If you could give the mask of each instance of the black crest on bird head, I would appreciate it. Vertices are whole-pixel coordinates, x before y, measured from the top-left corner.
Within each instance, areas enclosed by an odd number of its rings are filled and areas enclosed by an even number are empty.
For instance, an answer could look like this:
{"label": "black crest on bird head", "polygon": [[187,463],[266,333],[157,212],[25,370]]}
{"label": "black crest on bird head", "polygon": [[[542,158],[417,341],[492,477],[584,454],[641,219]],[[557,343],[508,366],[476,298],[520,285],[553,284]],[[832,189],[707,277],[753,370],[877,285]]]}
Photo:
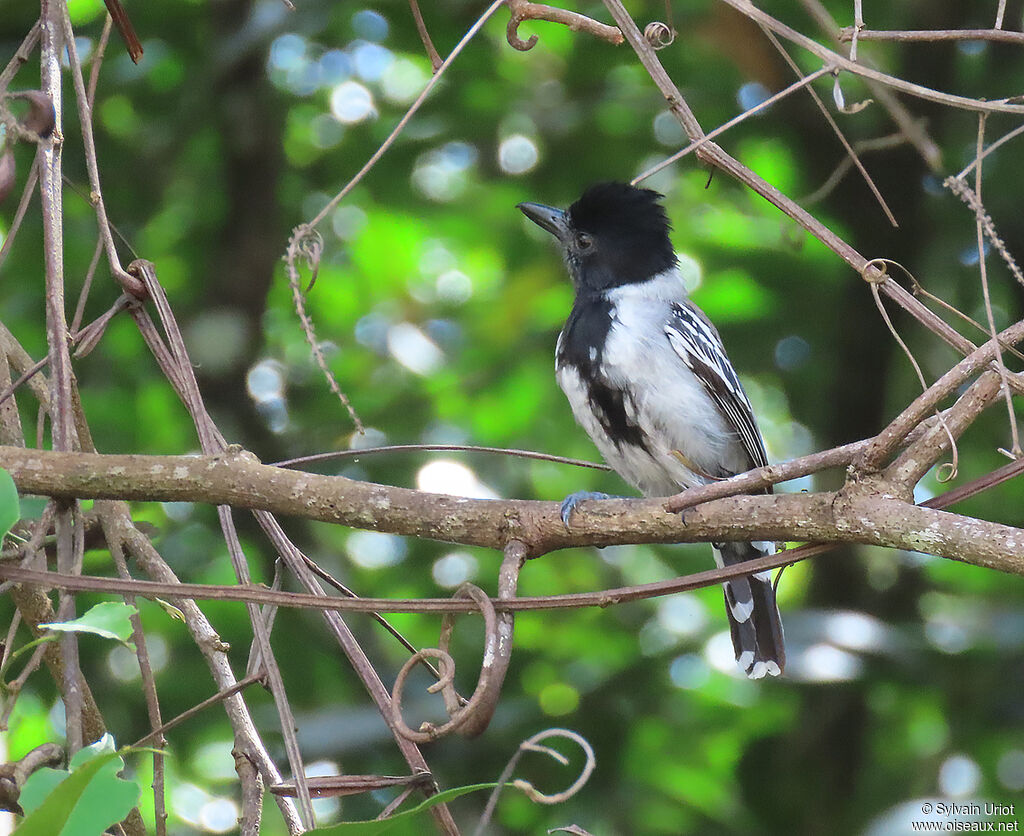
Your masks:
{"label": "black crest on bird head", "polygon": [[581,280],[584,285],[599,289],[646,280],[674,266],[678,261],[669,238],[670,222],[660,201],[663,196],[652,190],[639,188],[620,182],[606,182],[593,185],[567,210],[569,224],[578,233],[584,233],[592,237],[595,245],[592,253],[583,259]]}

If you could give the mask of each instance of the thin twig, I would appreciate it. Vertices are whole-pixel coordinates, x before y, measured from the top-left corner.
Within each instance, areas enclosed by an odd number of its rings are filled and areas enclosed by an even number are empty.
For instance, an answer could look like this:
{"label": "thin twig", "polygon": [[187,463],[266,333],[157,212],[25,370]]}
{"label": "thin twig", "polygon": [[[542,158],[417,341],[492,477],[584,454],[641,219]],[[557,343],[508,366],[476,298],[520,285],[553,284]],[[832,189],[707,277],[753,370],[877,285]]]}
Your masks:
{"label": "thin twig", "polygon": [[432,67],[432,71],[435,73],[439,70],[443,62],[432,42],[417,0],[409,0],[410,7],[418,33],[421,39]]}
{"label": "thin twig", "polygon": [[[3,643],[2,653],[0,653],[0,678],[4,674],[10,661],[18,628],[21,624],[21,620],[20,613],[15,609],[11,618],[7,633]],[[6,728],[5,724],[0,724],[0,728]]]}
{"label": "thin twig", "polygon": [[[925,287],[915,280],[913,291],[916,296],[921,296],[933,302],[945,310],[954,315],[983,334],[987,334],[987,328],[965,313],[936,295],[928,291]],[[1024,353],[1006,342],[1001,335],[1000,343],[1006,351],[1019,359],[1024,361]]]}
{"label": "thin twig", "polygon": [[[753,492],[778,484],[812,475],[836,467],[846,467],[856,461],[873,441],[869,438],[803,456],[785,462],[763,466],[729,478],[689,488],[666,500],[665,507],[668,512],[677,513],[711,500]],[[930,424],[925,420],[907,437],[908,441],[915,438],[918,430],[924,431]]]}
{"label": "thin twig", "polygon": [[[46,653],[51,652],[49,642],[37,645],[19,675],[12,681],[5,684],[7,695],[0,718],[0,729],[7,730],[9,721],[25,682],[38,668],[43,661]],[[46,568],[45,557],[41,557],[39,549],[46,532],[52,524],[55,504],[51,499],[46,505],[28,540],[23,547],[25,557],[21,566]],[[11,628],[5,644],[3,661],[0,665],[0,674],[6,672],[10,653],[13,649],[13,630],[21,620],[29,622],[28,618],[22,619],[21,608],[23,601],[19,601],[19,591],[12,591],[16,606]],[[34,624],[28,623],[31,632],[35,633]],[[23,440],[19,434],[15,439],[23,445]],[[48,607],[50,599],[44,599]]]}
{"label": "thin twig", "polygon": [[865,27],[865,23],[863,17],[862,0],[854,0],[854,25],[852,28],[851,44],[849,52],[849,57],[851,61],[857,61],[858,38],[861,32]]}
{"label": "thin twig", "polygon": [[513,782],[516,787],[527,794],[534,802],[550,804],[564,802],[577,793],[586,783],[596,766],[596,758],[592,747],[588,741],[577,733],[565,729],[553,728],[543,731],[522,742],[504,768],[477,824],[473,836],[482,836],[491,820],[504,787],[510,782],[513,773],[520,759],[527,751],[540,752],[548,755],[563,765],[568,765],[568,759],[552,748],[542,745],[543,741],[553,737],[561,737],[570,739],[577,743],[583,751],[586,759],[583,768],[575,781],[564,791],[553,796],[538,793],[529,782],[521,779]]}
{"label": "thin twig", "polygon": [[[292,292],[293,306],[299,319],[305,338],[315,361],[325,378],[331,390],[339,400],[350,416],[357,432],[361,435],[365,433],[365,429],[359,416],[347,395],[342,389],[326,360],[320,341],[317,337],[314,323],[308,312],[306,305],[306,296],[315,281],[323,248],[323,242],[319,232],[306,226],[296,231],[289,240],[288,249],[285,259],[289,286]],[[297,265],[301,257],[305,258],[311,268],[313,277],[305,291],[302,289]]]}
{"label": "thin twig", "polygon": [[112,17],[107,13],[103,28],[92,57],[87,93],[87,99],[91,111],[94,106],[99,74],[112,29]]}
{"label": "thin twig", "polygon": [[[880,469],[911,430],[918,425],[946,398],[977,372],[990,364],[995,353],[994,341],[989,340],[946,372],[908,406],[884,429],[876,435],[857,462],[857,469],[870,472]],[[1015,344],[1024,339],[1024,322],[1017,322],[1000,334],[1000,343]]]}
{"label": "thin twig", "polygon": [[[1024,274],[996,230],[993,220],[978,197],[976,191],[969,188],[964,180],[958,178],[948,177],[942,182],[944,186],[948,188],[969,206],[975,214],[977,223],[980,223],[985,235],[999,254],[1015,278],[1020,284],[1024,285]],[[980,173],[980,161],[985,155],[981,154],[977,159],[979,163],[977,169]]]}
{"label": "thin twig", "polygon": [[943,416],[941,424],[937,424],[903,452],[886,471],[886,478],[909,487],[917,484],[946,450],[951,449],[953,456],[952,467],[948,463],[939,470],[950,470],[948,475],[940,474],[939,482],[950,482],[957,472],[956,441],[973,421],[987,408],[998,395],[1001,387],[999,377],[995,371],[988,370],[979,377]]}
{"label": "thin twig", "polygon": [[[0,563],[0,577],[21,583],[79,592],[84,591],[117,595],[132,594],[152,599],[170,596],[183,596],[178,600],[272,604],[276,606],[319,610],[325,613],[368,612],[455,614],[479,612],[478,604],[469,599],[449,598],[388,599],[376,598],[335,598],[296,592],[276,591],[258,586],[244,588],[234,585],[184,583],[176,584],[85,575],[67,576],[60,573],[23,568]],[[592,592],[542,596],[523,596],[511,601],[490,600],[496,612],[516,612],[593,607],[604,607],[717,585],[726,580],[752,573],[774,569],[792,563],[795,549],[720,569],[707,570],[671,580]]]}
{"label": "thin twig", "polygon": [[[838,139],[846,152],[847,156],[857,168],[859,172],[892,226],[898,228],[899,224],[877,186],[843,132],[814,89],[809,86],[806,90]],[[797,76],[801,77],[801,69],[785,49],[775,35],[766,28],[761,27],[765,35]]]}
{"label": "thin twig", "polygon": [[1020,458],[1024,453],[1021,448],[1016,417],[1012,400],[1012,395],[1007,378],[1007,370],[1003,361],[1001,347],[997,336],[987,276],[984,223],[981,210],[984,205],[982,199],[982,164],[981,159],[984,146],[984,135],[986,114],[981,113],[978,118],[978,126],[976,146],[976,157],[978,163],[975,169],[975,187],[974,191],[976,203],[979,209],[976,213],[976,229],[980,276],[984,303],[990,333],[995,349],[995,359],[1002,382],[1007,407],[1011,438],[1011,458]]}
{"label": "thin twig", "polygon": [[[340,582],[305,554],[300,555],[307,567],[314,575],[334,589],[349,597],[359,597],[355,592]],[[372,613],[375,620],[411,654],[415,654],[417,651],[410,641],[382,615],[378,613]],[[428,660],[423,660],[423,667],[427,669],[435,680],[440,680],[441,674]],[[275,583],[279,576],[275,572]]]}
{"label": "thin twig", "polygon": [[793,42],[812,53],[823,61],[835,64],[838,68],[862,77],[878,81],[898,91],[923,99],[971,111],[984,112],[1024,113],[1024,105],[1013,103],[1006,99],[988,101],[960,96],[939,91],[873,69],[861,63],[855,62],[840,54],[823,46],[812,39],[793,29],[755,6],[748,0],[722,0],[741,14],[769,28],[778,35]]}
{"label": "thin twig", "polygon": [[[818,189],[801,198],[801,202],[807,205],[812,205],[822,200],[829,195],[842,180],[853,166],[853,158],[848,155],[844,155],[833,171]],[[909,142],[906,135],[901,131],[886,136],[856,141],[852,145],[855,152],[861,154],[881,150],[887,150],[898,147]]]}
{"label": "thin twig", "polygon": [[157,727],[135,742],[129,748],[137,749],[143,746],[152,745],[154,741],[162,740],[165,734],[169,731],[214,705],[218,704],[239,693],[252,685],[262,682],[262,673],[257,673],[243,678],[207,698]]}
{"label": "thin twig", "polygon": [[9,682],[4,683],[6,693],[5,696],[3,710],[0,714],[0,730],[7,731],[9,727],[9,722],[23,688],[29,677],[36,672],[42,663],[49,644],[44,642],[34,648],[31,656],[17,677]]}
{"label": "thin twig", "polygon": [[143,55],[143,48],[128,16],[119,0],[104,0],[107,10],[124,42],[128,53],[132,61],[137,64]]}
{"label": "thin twig", "polygon": [[[249,607],[249,618],[253,628],[254,640],[262,656],[262,666],[268,686],[273,695],[283,735],[286,753],[297,783],[297,799],[300,812],[307,827],[313,827],[315,823],[311,797],[305,781],[305,768],[297,737],[297,728],[287,695],[283,676],[272,652],[269,630],[257,606],[252,603]],[[230,507],[222,505],[217,509],[234,571],[240,585],[251,585],[251,574],[234,524]]]}
{"label": "thin twig", "polygon": [[85,307],[99,260],[103,253],[104,246],[102,237],[98,237],[93,256],[86,273],[70,328],[73,335],[77,333],[83,317]]}
{"label": "thin twig", "polygon": [[17,208],[9,229],[0,248],[0,266],[1,268],[13,246],[14,241],[34,193],[39,174],[39,169],[42,157],[37,153],[30,168],[28,177]]}
{"label": "thin twig", "polygon": [[808,87],[814,80],[832,72],[833,67],[826,65],[818,70],[801,78],[781,91],[762,101],[706,134],[702,135],[685,147],[636,176],[630,183],[634,185],[657,173],[680,159],[697,150],[726,131],[802,88]]}
{"label": "thin twig", "polygon": [[352,458],[357,459],[367,456],[407,452],[463,452],[496,454],[528,459],[546,461],[579,467],[609,471],[610,467],[604,464],[532,451],[506,448],[440,444],[402,444],[368,448],[333,451],[294,458],[272,463],[276,467],[291,467],[325,461]]}
{"label": "thin twig", "polygon": [[101,237],[103,241],[112,275],[125,291],[141,299],[146,297],[139,281],[122,267],[115,245],[103,198],[93,133],[92,112],[89,95],[86,89],[81,63],[76,49],[74,35],[68,11],[64,5],[62,21],[67,38],[67,48],[72,78],[76,95],[85,159],[90,185],[89,201],[94,208]]}
{"label": "thin twig", "polygon": [[[126,503],[114,500],[96,503],[96,510],[114,530],[114,534],[130,553],[135,564],[153,580],[145,582],[160,585],[164,590],[159,597],[169,599],[181,612],[186,626],[197,648],[203,655],[214,681],[221,690],[229,689],[237,683],[227,654],[228,647],[220,638],[202,611],[180,583],[177,577],[146,536],[135,528]],[[268,785],[280,782],[281,774],[264,746],[243,699],[235,694],[224,700],[226,714],[233,731],[235,748],[258,769],[261,777]],[[294,804],[290,799],[276,799],[290,835],[301,833],[303,828]],[[162,733],[167,728],[161,727],[150,734]],[[134,584],[140,582],[133,579],[121,583]]]}
{"label": "thin twig", "polygon": [[[1024,44],[1024,33],[997,28],[991,29],[914,30],[878,30],[862,29],[856,32],[857,40],[880,41],[911,42],[985,41]],[[840,39],[844,42],[852,41],[855,34],[855,27],[845,27],[840,30]]]}
{"label": "thin twig", "polygon": [[[158,280],[153,264],[137,260],[131,266],[138,279],[143,282],[146,294],[156,308],[160,322],[167,339],[166,344],[170,359],[177,370],[177,379],[181,387],[179,393],[194,423],[203,451],[210,455],[224,454],[226,445],[206,410],[183,338],[166,295]],[[248,613],[254,636],[262,658],[268,686],[273,696],[290,765],[297,782],[299,810],[305,827],[312,827],[315,821],[311,798],[305,780],[305,770],[297,738],[295,722],[285,688],[282,674],[271,649],[269,633],[257,606],[250,604]],[[218,505],[217,512],[232,567],[240,584],[249,584],[250,573],[229,505]]]}
{"label": "thin twig", "polygon": [[[514,616],[511,612],[496,613],[492,602],[481,589],[470,583],[463,583],[455,593],[455,598],[469,598],[477,604],[485,621],[485,642],[477,684],[469,700],[462,699],[454,688],[455,664],[448,650],[454,625],[452,614],[446,614],[442,624],[438,647],[422,649],[403,665],[396,678],[391,700],[391,719],[393,727],[405,738],[417,742],[426,743],[456,731],[467,737],[475,737],[485,731],[498,705],[502,687],[511,659],[513,638]],[[402,716],[402,697],[405,681],[416,664],[426,658],[439,659],[442,675],[438,682],[427,689],[430,693],[442,692],[449,721],[440,726],[424,722],[416,732],[407,727]],[[504,557],[499,574],[498,600],[507,602],[515,599],[519,575],[527,557],[527,549],[521,541],[511,540],[504,550]]]}
{"label": "thin twig", "polygon": [[987,147],[980,155],[961,171],[957,174],[955,179],[962,179],[977,166],[979,162],[1006,142],[1024,133],[1024,123],[1010,131],[998,140]]}
{"label": "thin twig", "polygon": [[1006,0],[999,0],[995,23],[994,25],[996,30],[1000,30],[1002,28],[1006,6]]}
{"label": "thin twig", "polygon": [[[78,358],[84,356],[91,351],[113,317],[119,312],[128,308],[127,296],[123,293],[110,309],[76,333],[71,337],[71,345],[79,347],[74,356]],[[26,357],[27,362],[23,364],[23,368],[18,379],[0,391],[0,405],[5,404],[23,384],[31,383],[34,395],[39,398],[42,406],[48,410],[50,403],[49,397],[43,397],[44,385],[35,385],[36,376],[50,363],[48,355],[35,362]],[[0,332],[3,337],[10,337],[9,332]]]}
{"label": "thin twig", "polygon": [[37,19],[0,75],[0,95],[3,95],[20,68],[28,61],[35,46],[39,43],[41,31],[41,21]]}
{"label": "thin twig", "polygon": [[[912,352],[895,327],[882,301],[878,288],[879,281],[869,280],[870,289],[877,308],[886,326],[893,338],[900,347],[911,364],[916,374],[923,393],[927,393],[929,389],[922,370]],[[956,474],[957,453],[954,435],[946,424],[942,415],[936,410],[935,414],[947,437],[948,437],[953,454],[952,476]],[[994,341],[998,346],[998,338]]]}
{"label": "thin twig", "polygon": [[318,212],[314,218],[302,226],[315,228],[368,173],[391,146],[447,70],[469,42],[506,1],[495,0],[469,29],[431,78],[392,131],[364,165],[340,191]]}
{"label": "thin twig", "polygon": [[[159,698],[154,677],[147,644],[139,613],[135,611],[130,617],[132,626],[133,636],[132,641],[135,647],[151,729],[156,730],[162,726]],[[167,832],[167,817],[165,795],[165,769],[163,749],[167,743],[162,736],[152,738],[154,748],[153,757],[153,790],[155,825],[158,836],[164,836]],[[130,578],[122,545],[109,526],[104,532],[108,549],[120,577]],[[135,596],[125,596],[125,602],[135,605]]]}
{"label": "thin twig", "polygon": [[[14,401],[0,402],[0,443],[15,446],[24,446],[24,435],[19,411]],[[9,387],[11,383],[11,363],[4,346],[0,343],[0,390]],[[5,654],[9,649],[9,643],[4,649]],[[4,665],[0,661],[0,669]]]}
{"label": "thin twig", "polygon": [[527,51],[533,48],[539,40],[537,34],[524,41],[518,36],[518,28],[525,20],[538,20],[558,23],[566,26],[572,31],[582,31],[616,45],[621,44],[624,40],[621,31],[615,27],[604,24],[578,13],[557,7],[521,0],[508,0],[510,18],[506,30],[507,41],[512,47],[520,51]]}
{"label": "thin twig", "polygon": [[[941,171],[941,152],[938,146],[923,127],[923,120],[916,119],[893,93],[880,83],[866,78],[865,83],[874,99],[887,111],[900,130],[914,147],[928,166],[934,171]],[[829,12],[819,0],[800,0],[801,4],[835,43],[840,44],[838,24]],[[871,66],[871,62],[862,58],[860,63]]]}

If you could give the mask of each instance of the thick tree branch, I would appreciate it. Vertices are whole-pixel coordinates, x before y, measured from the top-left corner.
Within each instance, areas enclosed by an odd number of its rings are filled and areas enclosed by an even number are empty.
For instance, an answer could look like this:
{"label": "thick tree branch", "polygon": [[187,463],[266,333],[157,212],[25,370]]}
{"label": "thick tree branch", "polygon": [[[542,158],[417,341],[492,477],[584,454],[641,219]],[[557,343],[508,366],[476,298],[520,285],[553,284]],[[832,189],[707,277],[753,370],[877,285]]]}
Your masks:
{"label": "thick tree branch", "polygon": [[915,506],[894,497],[884,483],[860,482],[839,493],[728,497],[688,510],[683,517],[665,511],[665,499],[611,500],[584,503],[570,531],[560,521],[558,502],[473,500],[351,480],[342,477],[292,472],[260,464],[249,454],[235,450],[218,457],[104,455],[0,447],[0,465],[10,472],[21,492],[65,498],[117,498],[148,501],[191,501],[248,508],[404,535],[502,549],[512,538],[522,541],[530,557],[571,546],[656,542],[694,542],[732,540],[836,541],[867,543],[934,554],[1024,575],[1024,530]]}

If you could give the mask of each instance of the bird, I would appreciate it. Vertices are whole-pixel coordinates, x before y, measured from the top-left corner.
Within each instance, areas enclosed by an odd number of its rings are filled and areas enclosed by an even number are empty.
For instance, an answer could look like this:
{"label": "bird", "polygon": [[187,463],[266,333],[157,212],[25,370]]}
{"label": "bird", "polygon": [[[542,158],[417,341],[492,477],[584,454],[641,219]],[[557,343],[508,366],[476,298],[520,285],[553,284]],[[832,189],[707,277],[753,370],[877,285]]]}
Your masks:
{"label": "bird", "polygon": [[[524,216],[557,238],[575,293],[574,304],[556,343],[556,378],[577,420],[610,466],[645,497],[664,497],[769,463],[752,408],[714,325],[688,297],[670,235],[671,225],[658,192],[617,181],[592,184],[566,211],[534,202],[517,204]],[[786,663],[782,622],[769,572],[760,572],[723,582],[726,611],[737,663],[750,679],[781,675]],[[717,565],[728,566],[775,553],[773,542],[723,542],[712,544]],[[582,491],[568,495],[561,506],[562,522],[568,527],[582,500],[608,498],[607,494]]]}

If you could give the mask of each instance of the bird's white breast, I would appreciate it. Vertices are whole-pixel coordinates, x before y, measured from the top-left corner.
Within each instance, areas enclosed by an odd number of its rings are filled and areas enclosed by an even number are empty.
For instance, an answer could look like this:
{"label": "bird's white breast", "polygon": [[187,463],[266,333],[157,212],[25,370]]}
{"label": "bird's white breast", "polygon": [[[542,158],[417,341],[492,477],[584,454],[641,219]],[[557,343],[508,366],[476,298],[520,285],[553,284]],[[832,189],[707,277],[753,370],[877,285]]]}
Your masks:
{"label": "bird's white breast", "polygon": [[[624,404],[632,421],[643,433],[645,447],[628,444],[616,445],[603,429],[590,403],[587,384],[572,365],[558,369],[558,380],[578,420],[611,466],[644,494],[650,496],[669,495],[684,487],[707,481],[700,471],[718,474],[724,461],[742,470],[743,452],[738,438],[698,380],[673,349],[665,334],[671,303],[685,300],[685,293],[677,271],[673,270],[640,284],[627,285],[609,290],[606,296],[611,304],[611,323],[598,371],[608,384],[626,393]],[[683,461],[696,465],[697,473]]]}

